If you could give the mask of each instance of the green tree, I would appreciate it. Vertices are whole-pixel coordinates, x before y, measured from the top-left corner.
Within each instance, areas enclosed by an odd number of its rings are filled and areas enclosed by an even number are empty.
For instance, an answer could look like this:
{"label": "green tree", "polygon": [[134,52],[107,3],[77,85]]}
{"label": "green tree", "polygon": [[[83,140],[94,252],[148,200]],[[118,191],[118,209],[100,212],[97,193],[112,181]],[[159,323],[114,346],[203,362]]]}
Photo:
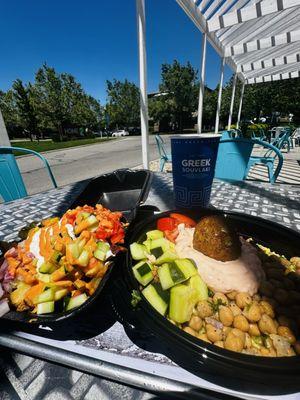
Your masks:
{"label": "green tree", "polygon": [[197,81],[197,71],[193,68],[189,62],[185,65],[182,65],[175,59],[172,64],[162,64],[161,75],[162,82],[159,86],[160,92],[167,94],[161,99],[169,103],[172,119],[175,124],[175,128],[182,132],[184,121],[191,119],[192,113],[195,109],[195,97],[197,90],[196,79]]}
{"label": "green tree", "polygon": [[124,82],[115,79],[111,81],[106,80],[108,101],[106,106],[106,110],[109,116],[110,125],[113,127],[123,127],[127,128],[131,126],[136,126],[140,124],[140,113],[139,106],[140,100],[139,89],[134,83],[130,82],[125,78]]}

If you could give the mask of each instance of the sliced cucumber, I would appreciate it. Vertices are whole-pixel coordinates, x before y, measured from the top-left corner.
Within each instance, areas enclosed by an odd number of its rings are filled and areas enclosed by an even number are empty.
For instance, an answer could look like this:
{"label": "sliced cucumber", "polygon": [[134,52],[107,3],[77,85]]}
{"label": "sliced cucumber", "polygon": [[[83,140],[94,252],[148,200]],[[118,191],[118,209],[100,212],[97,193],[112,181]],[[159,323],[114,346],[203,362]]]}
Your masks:
{"label": "sliced cucumber", "polygon": [[56,266],[53,263],[49,262],[45,262],[40,266],[38,271],[42,274],[50,274],[56,270]]}
{"label": "sliced cucumber", "polygon": [[196,290],[186,285],[180,284],[175,286],[170,289],[170,302],[169,315],[170,319],[174,321],[179,323],[183,323],[189,321],[191,317],[193,309],[197,301],[197,294]]}
{"label": "sliced cucumber", "polygon": [[80,256],[80,252],[79,247],[77,242],[73,243],[71,243],[66,245],[73,258],[76,259]]}
{"label": "sliced cucumber", "polygon": [[155,240],[156,239],[163,238],[164,236],[163,232],[159,230],[151,230],[153,231],[149,231],[146,233],[147,239]]}
{"label": "sliced cucumber", "polygon": [[187,279],[188,279],[193,276],[198,274],[198,272],[197,268],[192,260],[188,259],[176,259],[174,262],[176,265],[181,271],[185,277]]}
{"label": "sliced cucumber", "polygon": [[101,249],[96,249],[93,254],[95,258],[96,258],[101,261],[105,261],[106,257],[106,255],[107,253],[100,250]]}
{"label": "sliced cucumber", "polygon": [[199,275],[195,275],[190,278],[188,283],[190,287],[194,288],[196,290],[197,294],[197,302],[199,301],[206,300],[208,297],[208,290],[207,286],[200,276]]}
{"label": "sliced cucumber", "polygon": [[153,280],[152,267],[149,263],[144,260],[137,264],[133,267],[133,273],[138,282],[144,286],[145,286]]}
{"label": "sliced cucumber", "polygon": [[131,255],[134,260],[141,260],[146,258],[147,252],[146,246],[142,245],[144,244],[139,244],[135,242],[130,245],[130,249]]}
{"label": "sliced cucumber", "polygon": [[83,218],[84,219],[88,218],[91,214],[88,212],[81,212],[80,214]]}
{"label": "sliced cucumber", "polygon": [[158,268],[158,274],[162,288],[166,290],[180,283],[185,281],[187,279],[180,269],[178,267],[174,262],[170,263],[166,263],[162,265],[162,266]]}
{"label": "sliced cucumber", "polygon": [[50,302],[39,303],[37,306],[37,314],[45,314],[54,312],[54,309],[55,305],[54,301],[48,301]]}
{"label": "sliced cucumber", "polygon": [[159,258],[164,252],[162,248],[160,247],[158,247],[153,249],[149,252],[157,258]]}
{"label": "sliced cucumber", "polygon": [[110,250],[110,246],[109,243],[101,241],[97,242],[97,248],[101,251],[105,252],[106,253]]}
{"label": "sliced cucumber", "polygon": [[81,266],[86,267],[88,265],[89,261],[89,253],[88,251],[84,249],[81,253],[79,257],[77,258],[76,263],[77,264]]}
{"label": "sliced cucumber", "polygon": [[52,287],[45,290],[39,295],[36,298],[34,302],[37,304],[53,301],[54,299],[55,291]]}
{"label": "sliced cucumber", "polygon": [[84,293],[75,297],[70,298],[70,299],[66,307],[66,311],[68,311],[72,309],[76,308],[82,305],[88,298],[86,294]]}
{"label": "sliced cucumber", "polygon": [[62,289],[55,291],[54,296],[54,300],[57,301],[61,299],[67,295],[68,294],[68,290],[66,289]]}
{"label": "sliced cucumber", "polygon": [[157,259],[156,258],[155,264],[160,265],[162,264],[171,262],[177,259],[178,257],[176,253],[170,250],[169,250],[165,252]]}
{"label": "sliced cucumber", "polygon": [[49,274],[44,273],[42,274],[38,273],[37,276],[38,280],[43,282],[45,283],[49,283],[51,280],[51,275]]}
{"label": "sliced cucumber", "polygon": [[86,218],[86,222],[87,222],[89,226],[91,226],[99,223],[99,222],[96,217],[97,216],[95,216],[92,214]]}
{"label": "sliced cucumber", "polygon": [[144,289],[143,289],[142,293],[147,300],[160,314],[165,315],[168,307],[169,299],[169,293],[166,291],[164,291],[159,283],[152,283],[154,284],[150,284]]}
{"label": "sliced cucumber", "polygon": [[169,241],[167,239],[163,238],[157,238],[159,239],[151,240],[151,244],[150,248],[151,250],[156,248],[161,247],[164,253],[170,249]]}
{"label": "sliced cucumber", "polygon": [[148,239],[142,243],[146,248],[147,253],[151,254],[150,253],[151,249],[151,241],[152,243],[151,239]]}

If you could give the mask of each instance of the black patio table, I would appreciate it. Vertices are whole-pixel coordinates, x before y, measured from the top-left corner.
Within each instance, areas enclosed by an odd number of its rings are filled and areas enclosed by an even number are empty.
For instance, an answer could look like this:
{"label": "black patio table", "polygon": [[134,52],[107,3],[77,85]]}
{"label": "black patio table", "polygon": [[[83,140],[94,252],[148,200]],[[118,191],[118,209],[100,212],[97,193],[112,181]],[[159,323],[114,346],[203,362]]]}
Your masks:
{"label": "black patio table", "polygon": [[[277,397],[265,395],[266,383],[261,383],[261,394],[253,396],[244,392],[242,384],[233,390],[222,384],[222,377],[206,375],[198,377],[180,367],[160,352],[159,347],[144,346],[148,338],[142,338],[127,331],[121,323],[108,317],[104,329],[98,330],[94,317],[82,316],[82,324],[74,327],[70,321],[67,330],[51,329],[45,326],[16,331],[5,331],[0,319],[0,346],[13,351],[67,367],[69,372],[76,370],[102,378],[100,385],[113,386],[109,381],[118,382],[123,385],[121,390],[122,396],[114,394],[109,388],[107,398],[133,398],[140,399],[141,395],[135,389],[167,396],[171,398],[179,397],[186,398],[230,398],[235,397],[247,399],[256,398],[300,399],[300,392]],[[220,209],[241,212],[270,220],[300,231],[300,186],[262,183],[251,181],[232,183],[214,180],[210,205]],[[30,222],[64,212],[88,183],[88,180],[31,196],[24,199],[0,205],[0,240],[14,240],[19,230]],[[146,205],[153,205],[162,210],[174,209],[172,179],[171,174],[155,173]],[[46,371],[48,382],[52,380],[53,368]],[[65,398],[86,398],[73,396],[73,391]],[[55,398],[64,398],[59,390]],[[126,387],[131,387],[129,395],[126,391]],[[26,356],[18,355],[19,359]]]}

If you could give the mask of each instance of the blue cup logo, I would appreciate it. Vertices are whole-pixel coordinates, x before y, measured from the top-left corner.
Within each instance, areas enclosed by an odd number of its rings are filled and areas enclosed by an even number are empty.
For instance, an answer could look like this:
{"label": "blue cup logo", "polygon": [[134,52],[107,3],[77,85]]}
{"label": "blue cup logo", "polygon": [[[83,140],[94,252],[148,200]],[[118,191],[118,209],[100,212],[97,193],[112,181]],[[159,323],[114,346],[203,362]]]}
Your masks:
{"label": "blue cup logo", "polygon": [[175,202],[175,206],[179,208],[194,208],[207,206],[209,202],[216,161],[217,154],[220,136],[204,137],[197,137],[177,137],[171,138],[172,160]]}

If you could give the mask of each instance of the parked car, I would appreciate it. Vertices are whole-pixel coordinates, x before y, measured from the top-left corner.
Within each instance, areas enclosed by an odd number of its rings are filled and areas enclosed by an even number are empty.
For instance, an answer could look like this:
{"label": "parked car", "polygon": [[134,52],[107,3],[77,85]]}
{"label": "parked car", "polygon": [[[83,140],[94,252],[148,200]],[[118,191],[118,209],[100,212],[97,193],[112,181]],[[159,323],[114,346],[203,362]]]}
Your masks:
{"label": "parked car", "polygon": [[129,134],[130,133],[124,130],[117,130],[112,133],[112,137],[117,137],[128,136]]}

